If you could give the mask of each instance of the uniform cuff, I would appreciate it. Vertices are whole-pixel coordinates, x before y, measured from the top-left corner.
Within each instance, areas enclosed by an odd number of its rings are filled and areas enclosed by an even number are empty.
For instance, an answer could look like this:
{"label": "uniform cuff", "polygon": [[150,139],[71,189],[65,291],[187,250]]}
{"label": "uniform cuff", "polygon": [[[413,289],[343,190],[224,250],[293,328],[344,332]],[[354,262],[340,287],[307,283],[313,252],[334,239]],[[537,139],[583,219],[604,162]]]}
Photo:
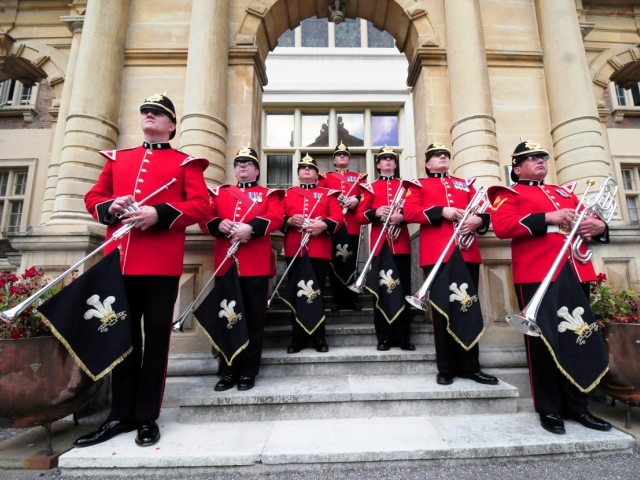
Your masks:
{"label": "uniform cuff", "polygon": [[423,212],[426,217],[432,225],[437,226],[442,225],[443,215],[442,215],[444,207],[439,206],[435,206],[428,209]]}
{"label": "uniform cuff", "polygon": [[609,233],[609,227],[606,223],[605,225],[605,229],[603,233],[596,237],[592,237],[592,240],[599,243],[607,244],[610,242]]}
{"label": "uniform cuff", "polygon": [[114,201],[115,200],[111,200],[98,204],[95,208],[97,213],[98,221],[105,225],[114,225],[120,220],[117,216],[109,214],[108,210]]}
{"label": "uniform cuff", "polygon": [[490,223],[490,214],[486,213],[480,213],[476,215],[481,218],[483,222],[482,224],[476,231],[479,235],[483,235],[487,233]]}
{"label": "uniform cuff", "polygon": [[376,210],[372,209],[370,209],[366,211],[364,215],[366,216],[369,221],[373,223],[373,222],[380,221],[380,218],[376,216]]}
{"label": "uniform cuff", "polygon": [[219,230],[219,226],[223,219],[219,218],[215,218],[206,223],[206,224],[208,231],[212,236],[220,238],[224,236],[224,234]]}
{"label": "uniform cuff", "polygon": [[178,210],[169,204],[157,204],[152,207],[156,209],[158,216],[158,221],[156,225],[156,228],[161,230],[168,229],[172,226],[175,221],[182,215],[182,212]]}
{"label": "uniform cuff", "polygon": [[266,234],[270,221],[264,219],[259,217],[255,217],[246,223],[253,228],[253,232],[251,235],[252,238],[261,238]]}
{"label": "uniform cuff", "polygon": [[330,236],[334,233],[338,224],[332,220],[328,218],[323,220],[323,222],[327,225],[327,229],[325,231],[326,234]]}
{"label": "uniform cuff", "polygon": [[541,236],[547,234],[547,225],[545,221],[545,212],[527,215],[519,222],[524,226],[530,231],[533,236]]}
{"label": "uniform cuff", "polygon": [[289,227],[287,222],[291,217],[287,215],[284,216],[284,221],[280,229],[281,232],[285,233],[288,231]]}

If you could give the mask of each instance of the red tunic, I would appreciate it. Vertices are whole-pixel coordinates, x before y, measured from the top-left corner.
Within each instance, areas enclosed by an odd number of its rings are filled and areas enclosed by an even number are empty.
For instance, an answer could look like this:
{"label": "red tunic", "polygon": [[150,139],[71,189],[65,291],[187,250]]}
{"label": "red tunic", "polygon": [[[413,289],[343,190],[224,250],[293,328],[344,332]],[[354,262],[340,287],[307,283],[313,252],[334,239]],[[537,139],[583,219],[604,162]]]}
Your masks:
{"label": "red tunic", "polygon": [[[300,232],[296,228],[285,225],[288,218],[298,214],[308,216],[316,204],[318,195],[322,195],[317,206],[312,214],[312,218],[321,218],[328,226],[324,233],[315,236],[311,236],[307,244],[308,253],[311,258],[332,259],[332,244],[331,235],[343,225],[344,219],[342,208],[337,200],[340,192],[318,187],[307,189],[295,186],[288,189],[284,201],[285,219],[283,228],[285,233],[284,244],[285,257],[293,257],[300,246],[304,233]],[[306,249],[302,249],[299,256],[304,255]]]}
{"label": "red tunic", "polygon": [[[351,197],[354,196],[360,196],[362,191],[358,181],[363,181],[368,174],[364,173],[348,172],[342,173],[335,171],[321,175],[318,183],[318,187],[338,190],[342,195]],[[344,216],[348,234],[353,235],[359,235],[361,225],[356,219],[356,209],[349,209]]]}
{"label": "red tunic", "polygon": [[[284,190],[264,188],[251,181],[247,188],[239,188],[235,186],[225,185],[218,187],[209,187],[212,193],[210,217],[208,221],[199,223],[201,229],[217,238],[214,253],[214,269],[220,266],[232,242],[218,228],[221,221],[227,219],[234,221],[240,221],[251,206],[254,198],[259,199],[242,222],[253,226],[253,232],[249,241],[240,244],[234,256],[237,260],[239,276],[243,277],[252,276],[272,276],[275,272],[275,257],[273,253],[270,234],[282,226],[284,213],[282,199],[284,195]],[[217,276],[222,276],[233,263],[227,259]],[[240,199],[231,192],[235,191]]]}
{"label": "red tunic", "polygon": [[[356,220],[361,224],[372,224],[370,239],[370,249],[372,249],[380,234],[384,223],[381,218],[376,216],[375,213],[378,208],[384,206],[388,206],[392,203],[397,191],[401,186],[401,181],[395,178],[391,180],[385,180],[379,179],[370,184],[366,183],[362,184],[363,192],[363,197],[358,207],[356,214]],[[411,254],[411,248],[409,231],[405,222],[400,225],[400,234],[397,240],[393,240],[386,235],[392,254]],[[383,244],[381,241],[374,255],[378,254]]]}
{"label": "red tunic", "polygon": [[[108,208],[116,197],[132,195],[138,202],[175,178],[177,182],[154,196],[145,205],[156,207],[159,219],[158,223],[145,231],[135,228],[121,240],[121,262],[123,275],[159,275],[180,276],[183,271],[185,232],[186,227],[207,218],[209,207],[208,195],[203,173],[209,163],[206,159],[192,156],[170,148],[168,143],[145,145],[130,149],[99,152],[108,160],[96,184],[85,196],[85,204],[88,211],[97,220],[107,225],[107,239],[111,238],[112,233],[122,226],[116,217],[108,214]],[[105,248],[105,256],[119,245],[114,242]]]}
{"label": "red tunic", "polygon": [[[543,280],[560,251],[566,239],[562,232],[547,232],[547,230],[556,230],[555,226],[547,225],[544,218],[546,212],[551,212],[566,208],[575,209],[579,202],[573,191],[575,184],[561,186],[545,184],[533,186],[518,184],[511,188],[496,186],[489,189],[488,196],[493,205],[491,215],[494,231],[497,237],[503,239],[511,238],[513,279],[513,283],[538,283]],[[596,280],[596,274],[591,262],[584,264],[574,261],[569,247],[564,259],[555,272],[554,281],[568,258],[570,260],[581,282]],[[583,243],[581,251],[586,251],[587,247]]]}
{"label": "red tunic", "polygon": [[[454,233],[454,223],[442,218],[442,209],[446,207],[465,209],[476,192],[473,186],[475,179],[466,179],[448,176],[430,177],[403,182],[408,188],[403,209],[406,222],[420,224],[420,266],[434,265]],[[476,239],[467,251],[462,251],[464,261],[471,263],[483,263]],[[453,245],[443,260],[447,262],[453,250]]]}

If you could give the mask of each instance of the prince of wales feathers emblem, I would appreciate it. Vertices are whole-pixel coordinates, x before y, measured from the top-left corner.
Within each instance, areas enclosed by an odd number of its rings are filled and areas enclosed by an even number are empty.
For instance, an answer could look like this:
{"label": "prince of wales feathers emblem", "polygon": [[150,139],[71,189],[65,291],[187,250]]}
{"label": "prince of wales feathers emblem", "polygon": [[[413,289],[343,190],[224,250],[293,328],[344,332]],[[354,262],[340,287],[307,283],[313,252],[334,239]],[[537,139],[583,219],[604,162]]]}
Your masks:
{"label": "prince of wales feathers emblem", "polygon": [[336,256],[341,257],[343,262],[346,262],[347,260],[352,254],[353,253],[348,250],[349,245],[348,244],[344,244],[344,245],[340,244],[336,245]]}
{"label": "prince of wales feathers emblem", "polygon": [[108,332],[108,328],[114,325],[121,319],[126,318],[126,312],[115,313],[112,308],[112,304],[117,300],[114,296],[107,296],[101,304],[99,295],[93,295],[86,300],[86,303],[94,308],[87,310],[84,315],[84,320],[89,320],[94,317],[100,319],[101,324],[98,330],[102,333]]}
{"label": "prince of wales feathers emblem", "polygon": [[313,279],[306,282],[304,280],[300,280],[297,285],[301,289],[297,293],[298,297],[306,296],[307,298],[306,303],[311,304],[315,298],[317,298],[321,293],[320,289],[314,291],[313,286]]}
{"label": "prince of wales feathers emblem", "polygon": [[379,283],[382,286],[387,286],[387,293],[391,293],[400,283],[399,279],[394,280],[392,276],[394,270],[390,269],[385,272],[384,270],[380,270],[379,275],[380,278]]}
{"label": "prince of wales feathers emblem", "polygon": [[239,321],[242,319],[242,313],[236,314],[233,308],[236,306],[236,302],[233,300],[227,303],[227,299],[224,299],[220,304],[221,309],[218,314],[219,318],[226,317],[228,322],[227,324],[227,328],[230,329]]}
{"label": "prince of wales feathers emblem", "polygon": [[459,301],[461,305],[460,311],[465,312],[470,308],[473,303],[478,301],[477,295],[470,296],[467,292],[468,284],[466,283],[462,283],[459,288],[456,283],[452,283],[449,287],[449,290],[453,292],[450,296],[449,299],[450,302]]}
{"label": "prince of wales feathers emblem", "polygon": [[558,331],[562,333],[568,330],[574,331],[578,337],[575,342],[583,346],[587,338],[591,336],[592,332],[598,330],[598,324],[594,322],[594,323],[590,325],[585,322],[582,318],[585,310],[581,307],[576,307],[570,315],[569,311],[567,307],[563,306],[557,311],[558,317],[565,319],[558,324]]}

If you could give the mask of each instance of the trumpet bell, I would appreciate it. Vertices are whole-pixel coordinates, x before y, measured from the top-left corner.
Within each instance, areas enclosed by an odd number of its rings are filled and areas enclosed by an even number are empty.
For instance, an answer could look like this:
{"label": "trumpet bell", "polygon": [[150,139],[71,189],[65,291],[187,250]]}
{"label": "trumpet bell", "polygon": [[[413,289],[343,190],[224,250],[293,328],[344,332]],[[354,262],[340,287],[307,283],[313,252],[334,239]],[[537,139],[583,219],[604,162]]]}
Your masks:
{"label": "trumpet bell", "polygon": [[522,333],[534,337],[539,337],[542,332],[536,323],[531,319],[521,314],[513,314],[511,315],[507,315],[506,319],[507,323]]}
{"label": "trumpet bell", "polygon": [[363,291],[363,287],[361,286],[357,286],[359,285],[355,283],[346,287],[348,288],[348,289],[358,294],[362,293]]}
{"label": "trumpet bell", "polygon": [[405,300],[414,307],[424,311],[428,311],[429,307],[427,302],[429,297],[427,292],[427,295],[423,298],[416,295],[405,296]]}

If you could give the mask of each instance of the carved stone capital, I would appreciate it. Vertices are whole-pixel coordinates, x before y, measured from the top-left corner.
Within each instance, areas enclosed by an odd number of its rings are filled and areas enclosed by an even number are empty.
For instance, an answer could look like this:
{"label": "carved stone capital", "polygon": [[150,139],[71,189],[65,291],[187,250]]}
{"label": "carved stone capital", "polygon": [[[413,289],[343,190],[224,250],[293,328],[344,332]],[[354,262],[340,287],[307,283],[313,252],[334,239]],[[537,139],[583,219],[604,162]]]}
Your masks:
{"label": "carved stone capital", "polygon": [[72,34],[82,33],[83,26],[85,17],[81,15],[75,16],[61,16],[60,21],[65,24]]}

